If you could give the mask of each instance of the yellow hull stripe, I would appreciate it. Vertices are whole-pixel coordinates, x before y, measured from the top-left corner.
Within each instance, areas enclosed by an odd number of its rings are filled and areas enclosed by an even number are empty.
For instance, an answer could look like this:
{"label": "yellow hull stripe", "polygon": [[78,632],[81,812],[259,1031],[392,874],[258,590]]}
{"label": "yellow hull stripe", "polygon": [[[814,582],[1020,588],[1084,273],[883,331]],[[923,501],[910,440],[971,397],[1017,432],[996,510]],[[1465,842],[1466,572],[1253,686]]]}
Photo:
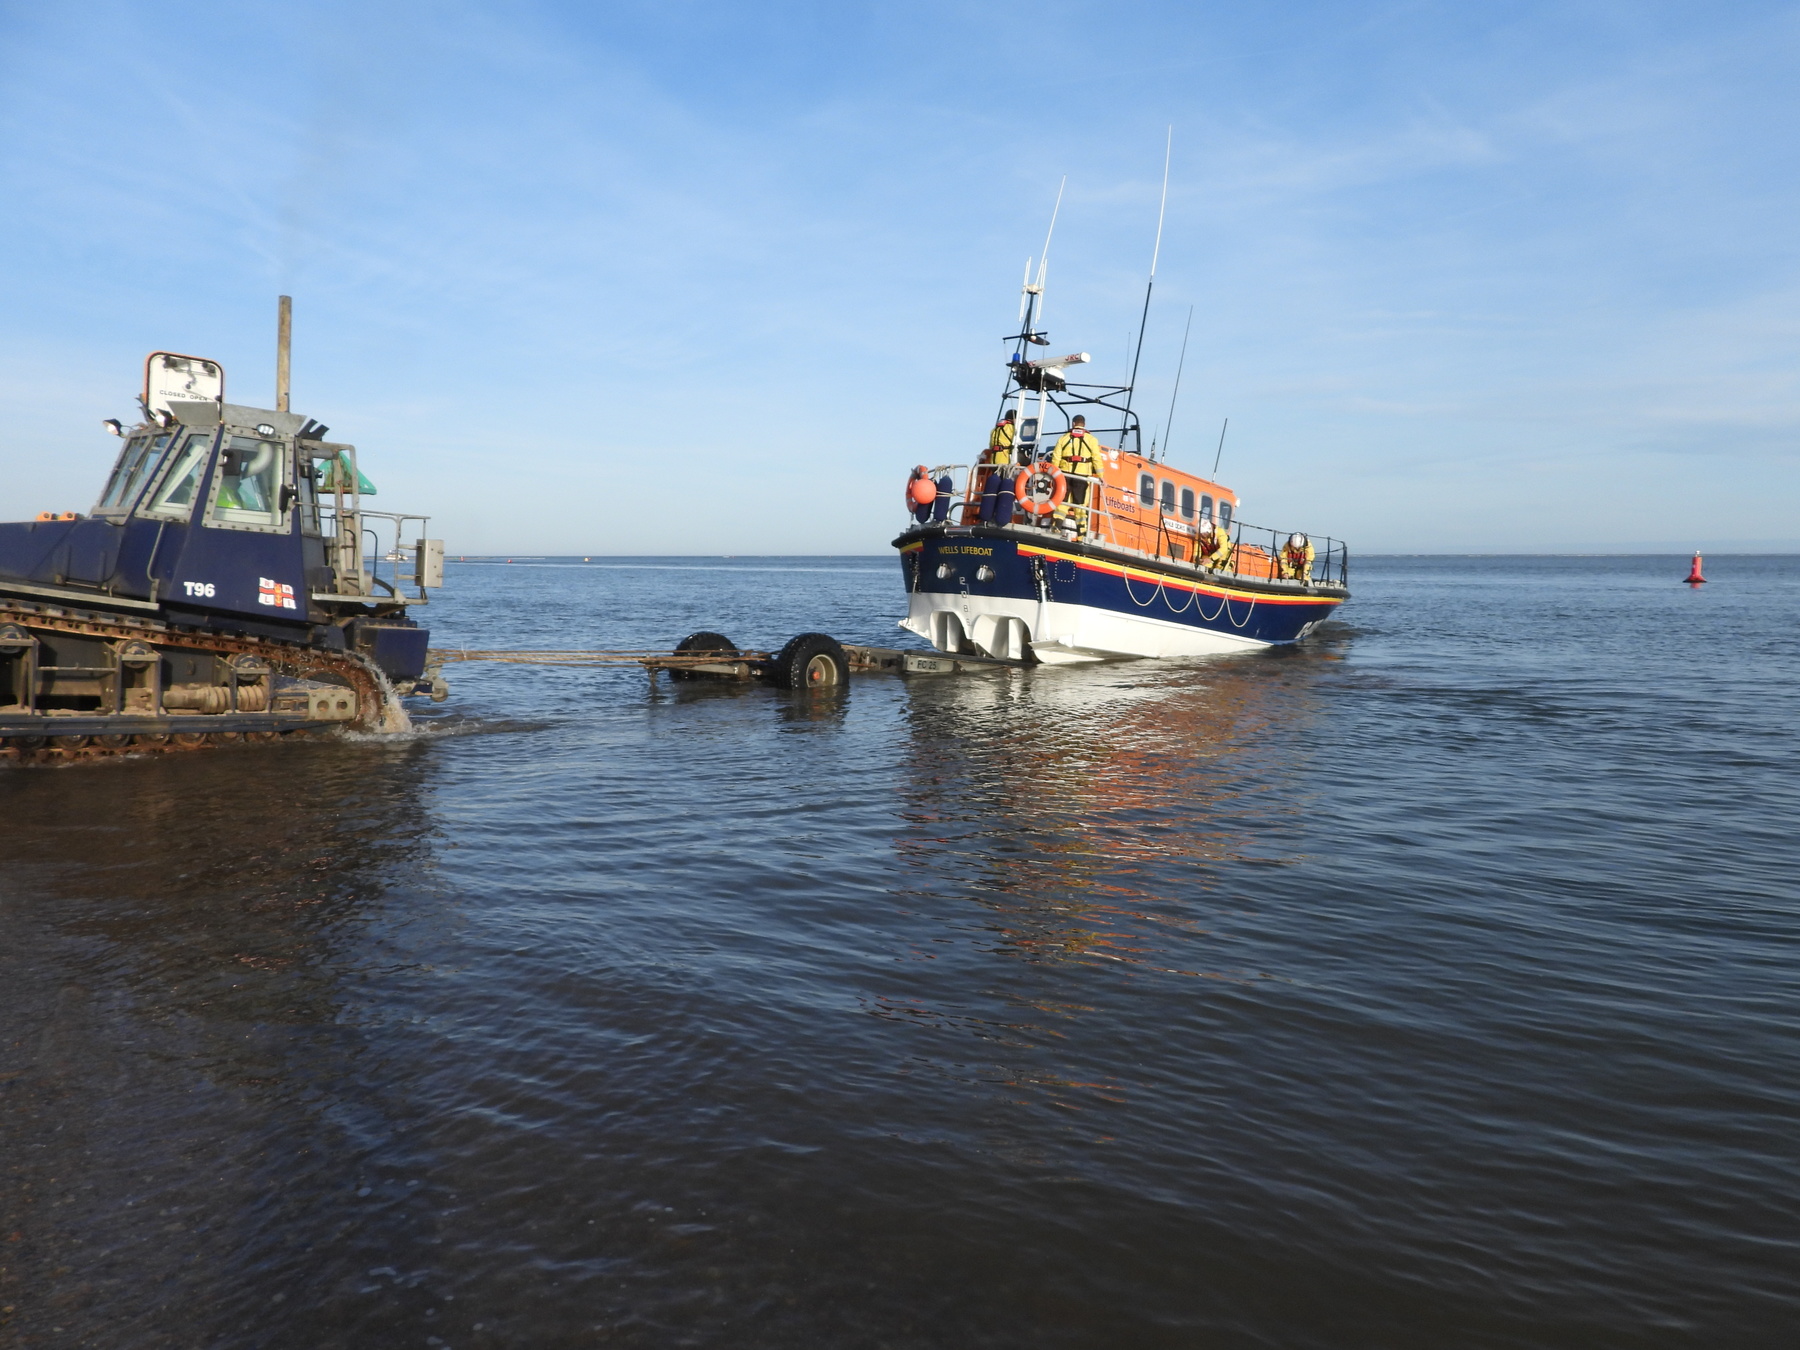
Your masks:
{"label": "yellow hull stripe", "polygon": [[1161,573],[1150,572],[1042,548],[1017,544],[1017,552],[1022,556],[1039,556],[1058,561],[1067,561],[1079,568],[1208,596],[1246,600],[1267,604],[1301,605],[1342,604],[1342,598],[1330,596],[1288,596],[1246,591],[1230,587],[1186,582]]}

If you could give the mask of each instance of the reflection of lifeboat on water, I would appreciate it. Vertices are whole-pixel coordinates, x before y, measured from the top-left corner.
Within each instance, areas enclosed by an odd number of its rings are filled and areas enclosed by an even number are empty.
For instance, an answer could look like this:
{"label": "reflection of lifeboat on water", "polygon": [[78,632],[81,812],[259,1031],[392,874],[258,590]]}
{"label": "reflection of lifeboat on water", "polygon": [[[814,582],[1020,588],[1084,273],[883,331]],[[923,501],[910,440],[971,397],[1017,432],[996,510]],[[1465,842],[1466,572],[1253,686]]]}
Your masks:
{"label": "reflection of lifeboat on water", "polygon": [[[1067,368],[1089,361],[1086,352],[1050,360],[1027,359],[1028,347],[1048,345],[1036,324],[1044,285],[1041,266],[1036,283],[1025,286],[1021,332],[1015,335],[1000,412],[1013,414],[1016,439],[1008,464],[919,466],[907,484],[906,503],[914,522],[897,538],[910,604],[903,626],[945,651],[1062,663],[1118,657],[1172,657],[1244,651],[1302,640],[1348,598],[1346,547],[1339,541],[1248,526],[1240,518],[1236,493],[1214,482],[1172,468],[1143,452],[1140,423],[1130,406],[1132,387],[1072,383]],[[1055,445],[1077,418],[1109,424],[1087,429],[1101,445],[1099,476],[1060,474],[1051,462]]]}

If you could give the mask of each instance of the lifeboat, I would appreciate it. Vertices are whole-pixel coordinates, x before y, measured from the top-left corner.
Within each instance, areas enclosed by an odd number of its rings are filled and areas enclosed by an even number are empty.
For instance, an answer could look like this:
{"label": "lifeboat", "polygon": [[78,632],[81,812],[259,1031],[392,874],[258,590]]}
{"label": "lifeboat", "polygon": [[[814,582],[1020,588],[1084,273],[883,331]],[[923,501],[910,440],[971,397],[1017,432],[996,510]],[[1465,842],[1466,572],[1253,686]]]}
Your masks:
{"label": "lifeboat", "polygon": [[[1304,641],[1349,598],[1347,546],[1325,535],[1248,523],[1238,493],[1221,482],[1175,467],[1144,446],[1141,425],[1130,409],[1132,387],[1073,383],[1070,370],[1091,360],[1086,351],[1046,360],[1029,355],[1049,342],[1035,324],[1043,293],[1043,272],[1025,287],[1021,332],[1014,334],[996,424],[1012,421],[1013,440],[995,464],[990,450],[962,462],[917,467],[909,481],[937,484],[930,512],[913,509],[909,526],[891,542],[900,556],[909,601],[904,626],[942,651],[1057,664],[1125,657],[1171,658],[1241,652]],[[1078,427],[1095,447],[1096,474],[1072,475],[1058,467],[1055,447]]]}

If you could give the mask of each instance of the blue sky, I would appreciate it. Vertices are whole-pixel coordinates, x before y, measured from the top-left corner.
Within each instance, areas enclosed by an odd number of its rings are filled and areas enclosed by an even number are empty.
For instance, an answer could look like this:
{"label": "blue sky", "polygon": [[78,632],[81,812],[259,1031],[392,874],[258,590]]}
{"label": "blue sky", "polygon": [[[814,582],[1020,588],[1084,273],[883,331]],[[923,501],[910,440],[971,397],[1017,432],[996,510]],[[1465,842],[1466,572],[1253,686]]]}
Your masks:
{"label": "blue sky", "polygon": [[294,406],[356,442],[385,507],[427,510],[454,553],[879,553],[893,534],[909,465],[964,457],[986,435],[1024,259],[1038,250],[1059,179],[1068,177],[1045,317],[1056,349],[1093,351],[1096,375],[1123,374],[1154,232],[1165,128],[1175,128],[1168,220],[1139,401],[1160,425],[1188,307],[1195,315],[1171,458],[1205,470],[1223,417],[1232,419],[1222,470],[1253,522],[1344,537],[1360,552],[1800,546],[1800,137],[1796,137],[1800,6],[1765,4],[804,4],[295,3],[0,5],[0,473],[0,516],[90,506],[114,446],[97,422],[130,414],[145,352],[162,347],[221,359],[234,402],[272,398],[274,296],[295,296]]}

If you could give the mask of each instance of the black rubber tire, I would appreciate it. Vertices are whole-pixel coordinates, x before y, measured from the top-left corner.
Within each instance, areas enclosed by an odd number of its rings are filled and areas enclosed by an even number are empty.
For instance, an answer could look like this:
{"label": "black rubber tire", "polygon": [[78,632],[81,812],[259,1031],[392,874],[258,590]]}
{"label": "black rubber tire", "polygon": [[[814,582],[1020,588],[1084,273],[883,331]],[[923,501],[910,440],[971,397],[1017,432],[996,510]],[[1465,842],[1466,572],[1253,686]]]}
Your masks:
{"label": "black rubber tire", "polygon": [[798,690],[821,690],[848,686],[851,666],[842,646],[834,637],[821,633],[805,633],[792,638],[771,663],[767,678],[779,687]]}
{"label": "black rubber tire", "polygon": [[[677,655],[692,652],[715,652],[735,658],[740,650],[726,635],[706,630],[702,630],[689,635],[676,645],[675,651]],[[683,681],[712,678],[702,672],[676,669],[668,671],[673,680]]]}

